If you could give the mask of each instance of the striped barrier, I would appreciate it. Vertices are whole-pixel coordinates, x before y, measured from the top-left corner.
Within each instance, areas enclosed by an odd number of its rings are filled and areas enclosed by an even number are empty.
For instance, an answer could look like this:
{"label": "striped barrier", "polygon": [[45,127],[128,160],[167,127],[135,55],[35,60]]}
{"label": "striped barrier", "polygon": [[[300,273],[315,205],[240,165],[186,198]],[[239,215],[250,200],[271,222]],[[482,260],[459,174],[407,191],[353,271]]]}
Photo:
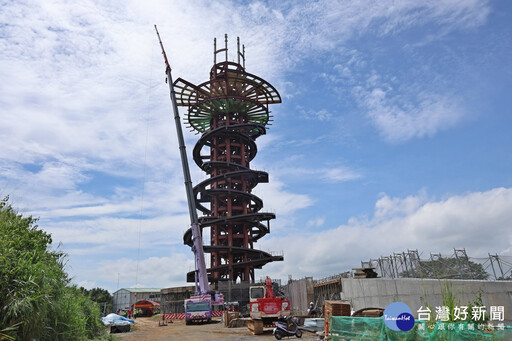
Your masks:
{"label": "striped barrier", "polygon": [[169,314],[163,314],[162,317],[163,320],[183,319],[185,318],[185,313],[171,313]]}
{"label": "striped barrier", "polygon": [[[164,320],[185,319],[185,313],[171,313],[167,314],[163,314],[162,317],[163,321]],[[223,315],[224,311],[213,311],[212,313],[212,317],[220,317]]]}

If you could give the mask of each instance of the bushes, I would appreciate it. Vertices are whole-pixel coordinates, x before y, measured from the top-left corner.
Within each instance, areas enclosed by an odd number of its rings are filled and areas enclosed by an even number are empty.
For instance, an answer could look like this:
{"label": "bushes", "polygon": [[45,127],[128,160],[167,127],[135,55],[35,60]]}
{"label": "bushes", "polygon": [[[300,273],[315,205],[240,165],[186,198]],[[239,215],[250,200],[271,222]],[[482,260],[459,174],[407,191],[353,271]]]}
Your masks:
{"label": "bushes", "polygon": [[52,242],[51,235],[39,229],[36,224],[37,220],[31,217],[23,217],[8,204],[7,199],[2,199],[0,203],[0,340],[82,340],[104,335],[104,329],[100,320],[101,314],[99,307],[74,286],[69,286],[70,280],[63,268],[66,256],[63,252],[51,250],[50,246]]}

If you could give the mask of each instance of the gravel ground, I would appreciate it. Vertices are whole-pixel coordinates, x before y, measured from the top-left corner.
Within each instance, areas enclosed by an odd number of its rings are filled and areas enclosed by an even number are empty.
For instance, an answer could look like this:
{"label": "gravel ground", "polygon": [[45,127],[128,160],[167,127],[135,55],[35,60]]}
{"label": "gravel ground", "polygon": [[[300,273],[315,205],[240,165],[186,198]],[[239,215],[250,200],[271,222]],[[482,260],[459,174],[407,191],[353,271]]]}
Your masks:
{"label": "gravel ground", "polygon": [[[184,320],[176,320],[166,326],[159,326],[160,315],[149,318],[137,318],[135,321],[135,326],[130,333],[114,334],[119,341],[147,341],[180,340],[190,341],[199,340],[216,340],[220,341],[227,340],[275,340],[271,328],[265,328],[263,335],[252,335],[246,327],[240,328],[227,328],[221,323],[219,319],[214,320],[209,324],[190,325],[186,326]],[[304,332],[301,340],[317,340],[315,335],[308,332]],[[282,340],[300,340],[295,337],[285,338]]]}

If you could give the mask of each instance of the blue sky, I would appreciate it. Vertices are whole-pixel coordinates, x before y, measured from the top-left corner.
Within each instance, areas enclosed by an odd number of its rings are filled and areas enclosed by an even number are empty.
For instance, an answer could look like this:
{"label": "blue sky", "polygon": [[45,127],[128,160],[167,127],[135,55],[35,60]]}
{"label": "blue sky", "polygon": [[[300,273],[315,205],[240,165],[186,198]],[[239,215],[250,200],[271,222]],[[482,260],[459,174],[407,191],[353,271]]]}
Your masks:
{"label": "blue sky", "polygon": [[[470,255],[484,258],[488,252],[512,256],[512,182],[511,133],[512,43],[511,4],[507,1],[231,1],[155,1],[136,1],[8,1],[0,6],[0,106],[2,115],[0,161],[0,195],[8,195],[21,212],[41,217],[39,226],[52,234],[56,245],[69,254],[68,270],[77,284],[89,287],[101,286],[110,290],[137,285],[153,287],[184,285],[186,272],[193,268],[192,252],[182,244],[182,234],[189,224],[182,174],[163,61],[153,27],[157,23],[173,69],[173,75],[199,84],[207,79],[212,62],[213,38],[229,34],[231,52],[235,51],[237,35],[246,46],[247,70],[271,82],[280,92],[284,102],[271,108],[275,120],[265,136],[258,139],[258,154],[250,167],[270,172],[270,183],[259,185],[254,192],[264,200],[264,211],[276,212],[277,219],[271,222],[271,233],[256,244],[258,248],[284,253],[286,261],[272,264],[255,274],[281,278],[309,276],[321,277],[359,267],[360,261],[410,249],[446,253],[464,246]],[[193,182],[198,183],[206,176],[191,162]],[[186,133],[186,144],[190,152],[199,135]]]}

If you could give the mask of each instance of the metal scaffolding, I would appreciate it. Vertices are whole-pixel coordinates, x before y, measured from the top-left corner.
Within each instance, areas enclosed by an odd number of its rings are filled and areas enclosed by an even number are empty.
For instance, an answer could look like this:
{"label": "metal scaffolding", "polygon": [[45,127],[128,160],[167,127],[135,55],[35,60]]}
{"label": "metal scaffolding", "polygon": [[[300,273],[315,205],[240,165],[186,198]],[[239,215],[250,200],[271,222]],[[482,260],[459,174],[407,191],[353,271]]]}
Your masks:
{"label": "metal scaffolding", "polygon": [[427,259],[421,259],[418,250],[407,250],[407,252],[395,253],[388,256],[382,256],[376,259],[361,262],[362,268],[374,268],[381,278],[428,278],[451,279],[479,279],[502,280],[508,280],[512,279],[512,257],[502,256],[489,254],[486,258],[469,257],[465,249],[454,249],[452,255],[443,255],[440,253],[430,253]]}

